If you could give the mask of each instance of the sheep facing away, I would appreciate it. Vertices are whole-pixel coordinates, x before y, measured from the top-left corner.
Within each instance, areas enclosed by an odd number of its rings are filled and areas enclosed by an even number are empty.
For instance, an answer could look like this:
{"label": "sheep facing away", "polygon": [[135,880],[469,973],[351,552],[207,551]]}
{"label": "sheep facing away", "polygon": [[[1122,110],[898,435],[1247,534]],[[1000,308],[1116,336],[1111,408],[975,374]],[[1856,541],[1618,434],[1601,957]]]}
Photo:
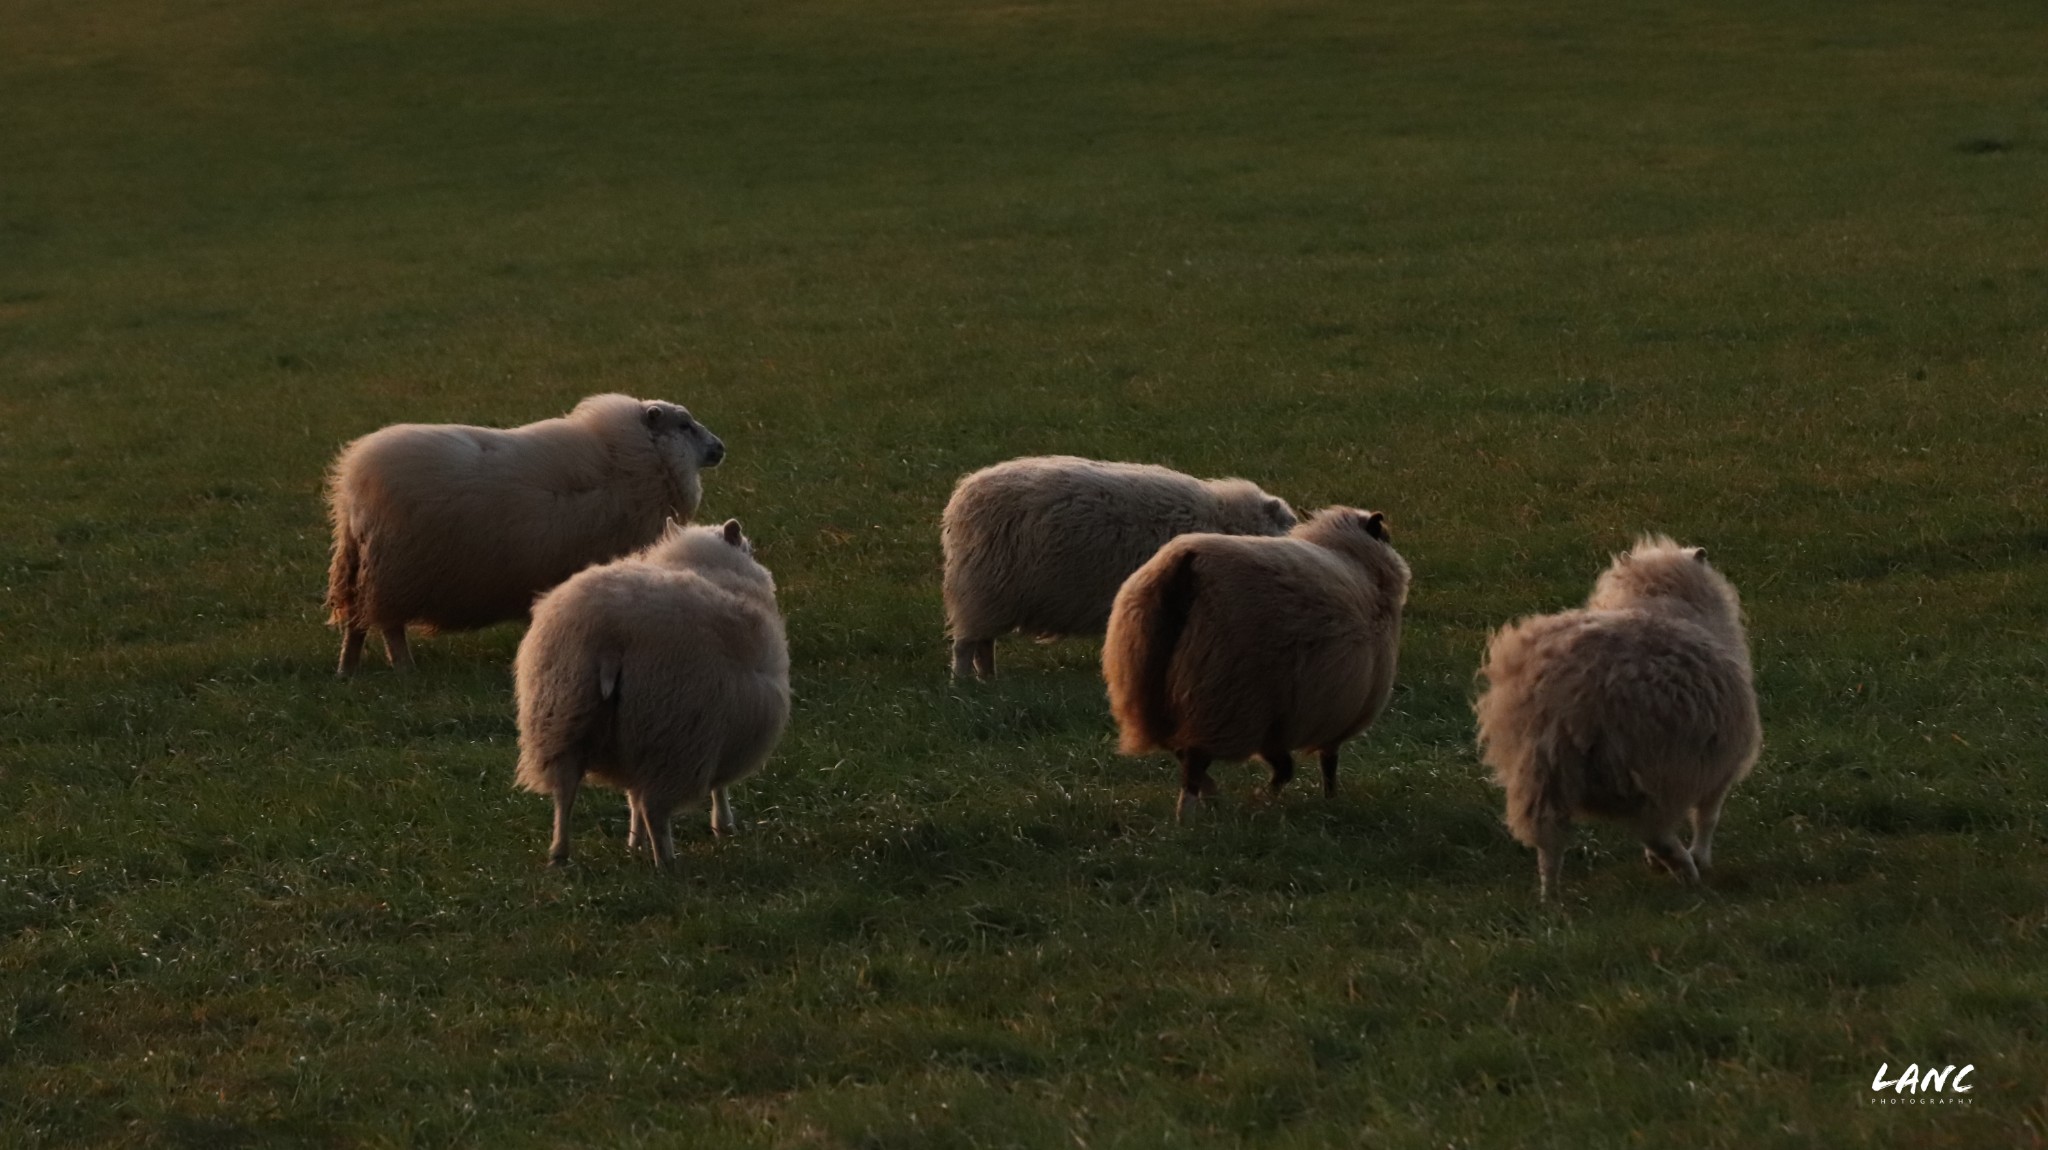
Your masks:
{"label": "sheep facing away", "polygon": [[650,543],[670,516],[687,522],[701,502],[700,468],[715,467],[725,455],[723,443],[679,405],[609,394],[587,397],[568,415],[506,430],[458,425],[394,424],[350,442],[337,457],[327,484],[333,539],[327,606],[344,635],[338,673],[349,675],[358,664],[368,630],[379,630],[394,668],[412,666],[405,628],[465,630],[528,615],[534,597],[591,563],[607,561]]}
{"label": "sheep facing away", "polygon": [[[1666,537],[1648,536],[1601,574],[1585,608],[1519,620],[1493,635],[1481,674],[1490,684],[1475,704],[1480,751],[1506,795],[1506,823],[1517,840],[1537,850],[1541,897],[1555,894],[1571,819],[1584,815],[1626,821],[1641,835],[1649,858],[1689,882],[1710,866],[1713,836],[1727,793],[1752,768],[1761,747],[1761,732],[1747,640],[1737,591],[1707,560],[1704,548],[1682,548]],[[1689,816],[1693,827],[1690,848],[1680,845],[1676,831]]]}
{"label": "sheep facing away", "polygon": [[737,519],[720,527],[672,528],[657,543],[629,557],[584,570],[541,598],[516,656],[515,677],[520,745],[516,783],[526,790],[554,797],[551,861],[558,866],[569,859],[570,816],[583,779],[626,791],[630,808],[629,848],[646,842],[662,865],[675,855],[670,820],[675,809],[710,797],[712,832],[729,835],[737,827],[727,788],[760,768],[780,737],[790,709],[789,658],[772,575],[755,560]]}
{"label": "sheep facing away", "polygon": [[1103,653],[1104,673],[1124,755],[1163,749],[1178,755],[1182,772],[1177,818],[1216,790],[1206,771],[1212,761],[1259,757],[1267,763],[1275,796],[1292,776],[1295,749],[1318,753],[1326,794],[1334,794],[1340,745],[1372,723],[1384,708],[1394,683],[1402,612],[1411,578],[1407,564],[1391,545],[1384,515],[1335,506],[1318,512],[1283,539],[1192,534],[1171,541],[1129,578],[1116,596]]}
{"label": "sheep facing away", "polygon": [[1119,586],[1169,539],[1195,531],[1239,535],[1282,535],[1297,523],[1288,503],[1241,479],[1201,480],[1158,466],[1051,456],[1014,459],[968,474],[958,482],[942,516],[943,586],[956,676],[995,674],[994,638],[1018,630],[1044,637],[1103,633]]}

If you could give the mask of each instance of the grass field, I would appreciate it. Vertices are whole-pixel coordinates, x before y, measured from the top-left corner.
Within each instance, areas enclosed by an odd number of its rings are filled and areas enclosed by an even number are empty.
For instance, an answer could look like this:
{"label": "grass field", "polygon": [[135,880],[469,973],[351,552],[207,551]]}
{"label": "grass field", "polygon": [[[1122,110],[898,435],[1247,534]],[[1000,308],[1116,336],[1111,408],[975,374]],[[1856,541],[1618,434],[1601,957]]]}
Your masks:
{"label": "grass field", "polygon": [[[2048,197],[2048,32],[2037,3],[1049,2],[207,4],[11,0],[0,17],[0,1145],[1553,1146],[2039,1146],[2048,1136]],[[546,870],[547,803],[512,790],[511,626],[419,642],[420,673],[332,679],[320,478],[340,443],[390,421],[526,422],[608,389],[685,402],[729,443],[701,514],[742,517],[783,589],[798,702],[771,767],[736,795],[747,833],[718,843],[692,814],[673,875],[626,855],[623,799],[597,792],[579,806],[578,866]],[[945,678],[935,519],[955,476],[992,460],[1052,450],[1247,476],[1305,508],[1338,501],[1386,510],[1416,575],[1394,705],[1349,755],[1341,795],[1254,802],[1257,769],[1228,767],[1218,816],[1177,829],[1169,763],[1116,758],[1092,643],[1005,644],[1002,680],[958,687]],[[1471,748],[1472,675],[1490,627],[1580,600],[1607,555],[1647,528],[1706,545],[1747,597],[1766,729],[1764,760],[1730,803],[1711,884],[1689,891],[1648,872],[1617,829],[1582,831],[1549,908]],[[1878,1065],[1975,1064],[1968,1106],[1873,1105]]]}

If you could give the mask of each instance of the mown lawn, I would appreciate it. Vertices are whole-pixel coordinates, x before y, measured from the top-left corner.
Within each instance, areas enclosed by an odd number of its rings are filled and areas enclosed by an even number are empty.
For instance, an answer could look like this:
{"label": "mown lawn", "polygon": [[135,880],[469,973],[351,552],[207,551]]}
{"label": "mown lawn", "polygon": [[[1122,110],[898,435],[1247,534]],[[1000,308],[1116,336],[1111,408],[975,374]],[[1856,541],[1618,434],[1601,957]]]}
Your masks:
{"label": "mown lawn", "polygon": [[[0,1145],[1504,1146],[2039,1145],[2048,1135],[2048,196],[2048,38],[2037,3],[969,2],[168,4],[15,0],[0,13]],[[320,477],[341,442],[402,419],[525,423],[607,389],[685,402],[729,443],[702,515],[742,517],[780,583],[794,648],[796,715],[771,768],[736,795],[747,833],[716,843],[693,814],[672,875],[627,856],[618,796],[581,803],[577,867],[545,870],[547,803],[512,790],[511,626],[419,642],[420,674],[331,679]],[[1228,768],[1218,817],[1176,828],[1168,763],[1116,758],[1091,642],[1005,644],[999,682],[959,687],[945,678],[935,518],[957,474],[1044,450],[1146,460],[1253,479],[1304,508],[1339,501],[1385,510],[1416,573],[1394,706],[1349,756],[1340,797],[1255,801],[1257,769]],[[1708,546],[1748,603],[1768,746],[1728,809],[1711,884],[1692,892],[1648,872],[1616,829],[1581,833],[1560,906],[1543,907],[1471,745],[1472,674],[1491,626],[1579,600],[1608,555],[1648,528]],[[1968,1105],[1873,1105],[1878,1065],[1974,1064]]]}

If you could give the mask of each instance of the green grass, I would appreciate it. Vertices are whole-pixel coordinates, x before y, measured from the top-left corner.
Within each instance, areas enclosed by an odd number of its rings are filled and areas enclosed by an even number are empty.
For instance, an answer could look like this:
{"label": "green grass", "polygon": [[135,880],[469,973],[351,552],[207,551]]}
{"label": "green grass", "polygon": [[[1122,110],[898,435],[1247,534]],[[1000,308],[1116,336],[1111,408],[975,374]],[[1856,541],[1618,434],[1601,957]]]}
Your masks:
{"label": "green grass", "polygon": [[[0,22],[0,1125],[2,1145],[1512,1146],[2037,1145],[2048,1135],[2048,470],[2047,88],[2037,4],[1025,3],[552,4],[453,0],[314,6],[16,2]],[[424,641],[418,676],[331,680],[320,475],[341,442],[400,419],[523,423],[607,388],[685,401],[731,445],[702,513],[741,516],[779,580],[792,634],[797,710],[770,769],[736,796],[748,833],[715,843],[693,817],[671,876],[625,855],[623,801],[602,793],[579,806],[579,866],[545,871],[546,803],[512,791],[511,627]],[[944,678],[935,518],[956,475],[997,459],[1053,449],[1248,476],[1306,508],[1337,500],[1387,510],[1416,576],[1395,703],[1349,757],[1340,798],[1253,802],[1256,770],[1228,768],[1218,817],[1176,829],[1168,764],[1115,757],[1091,643],[1007,644],[1002,681],[958,688]],[[1534,860],[1509,840],[1471,745],[1471,675],[1491,626],[1579,600],[1608,554],[1647,528],[1707,545],[1747,597],[1767,729],[1764,761],[1731,801],[1712,884],[1691,892],[1649,873],[1613,827],[1580,834],[1560,907],[1536,906]],[[1970,1107],[1870,1106],[1878,1064],[1975,1063]]]}

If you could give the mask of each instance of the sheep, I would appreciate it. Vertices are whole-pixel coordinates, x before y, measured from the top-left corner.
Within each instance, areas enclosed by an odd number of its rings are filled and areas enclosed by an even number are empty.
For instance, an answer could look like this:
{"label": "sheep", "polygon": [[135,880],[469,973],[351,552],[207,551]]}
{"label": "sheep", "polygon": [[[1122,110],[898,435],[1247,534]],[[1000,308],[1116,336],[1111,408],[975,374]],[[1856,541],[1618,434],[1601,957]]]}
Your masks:
{"label": "sheep", "polygon": [[[1760,751],[1762,735],[1741,606],[1734,586],[1708,563],[1705,548],[1681,547],[1664,536],[1645,536],[1600,575],[1584,609],[1521,619],[1492,635],[1480,674],[1489,684],[1475,705],[1480,751],[1506,797],[1506,823],[1517,841],[1538,850],[1539,898],[1555,895],[1570,822],[1577,816],[1628,821],[1646,843],[1646,857],[1691,884],[1711,865],[1713,836],[1729,789],[1749,773]],[[1691,847],[1681,846],[1675,832],[1689,814],[1692,826]]]}
{"label": "sheep", "polygon": [[732,835],[737,825],[727,788],[760,769],[784,730],[790,706],[789,657],[772,575],[758,563],[737,519],[717,528],[672,526],[657,543],[629,557],[583,570],[541,598],[514,662],[519,741],[517,786],[555,800],[551,864],[568,863],[570,815],[583,778],[627,792],[629,803],[629,849],[646,842],[662,866],[675,856],[669,817],[678,807],[710,797],[713,834]]}
{"label": "sheep", "polygon": [[1280,539],[1190,533],[1171,541],[1126,581],[1115,598],[1103,654],[1103,669],[1124,755],[1163,749],[1179,756],[1182,783],[1175,818],[1183,818],[1216,788],[1205,772],[1212,761],[1260,757],[1270,768],[1269,792],[1276,798],[1293,773],[1292,751],[1305,748],[1319,755],[1326,796],[1334,795],[1340,745],[1369,726],[1384,709],[1394,684],[1401,620],[1412,573],[1392,544],[1383,514],[1330,506]]}
{"label": "sheep", "polygon": [[425,631],[470,629],[528,615],[534,597],[589,564],[615,558],[654,541],[670,514],[687,522],[703,497],[698,470],[717,466],[726,452],[723,443],[679,405],[606,393],[586,398],[568,415],[506,430],[458,425],[393,424],[345,445],[330,471],[327,488],[333,539],[327,599],[331,623],[344,632],[338,674],[346,677],[357,667],[368,630],[379,630],[392,667],[407,671],[413,664],[405,627],[420,623]]}
{"label": "sheep", "polygon": [[1018,458],[965,475],[957,484],[942,516],[943,588],[956,677],[994,675],[994,638],[1017,629],[1044,637],[1104,633],[1113,601],[1123,581],[1174,536],[1201,531],[1240,535],[1282,535],[1297,523],[1288,503],[1241,479],[1201,480],[1159,466],[1095,461],[1069,456]]}

